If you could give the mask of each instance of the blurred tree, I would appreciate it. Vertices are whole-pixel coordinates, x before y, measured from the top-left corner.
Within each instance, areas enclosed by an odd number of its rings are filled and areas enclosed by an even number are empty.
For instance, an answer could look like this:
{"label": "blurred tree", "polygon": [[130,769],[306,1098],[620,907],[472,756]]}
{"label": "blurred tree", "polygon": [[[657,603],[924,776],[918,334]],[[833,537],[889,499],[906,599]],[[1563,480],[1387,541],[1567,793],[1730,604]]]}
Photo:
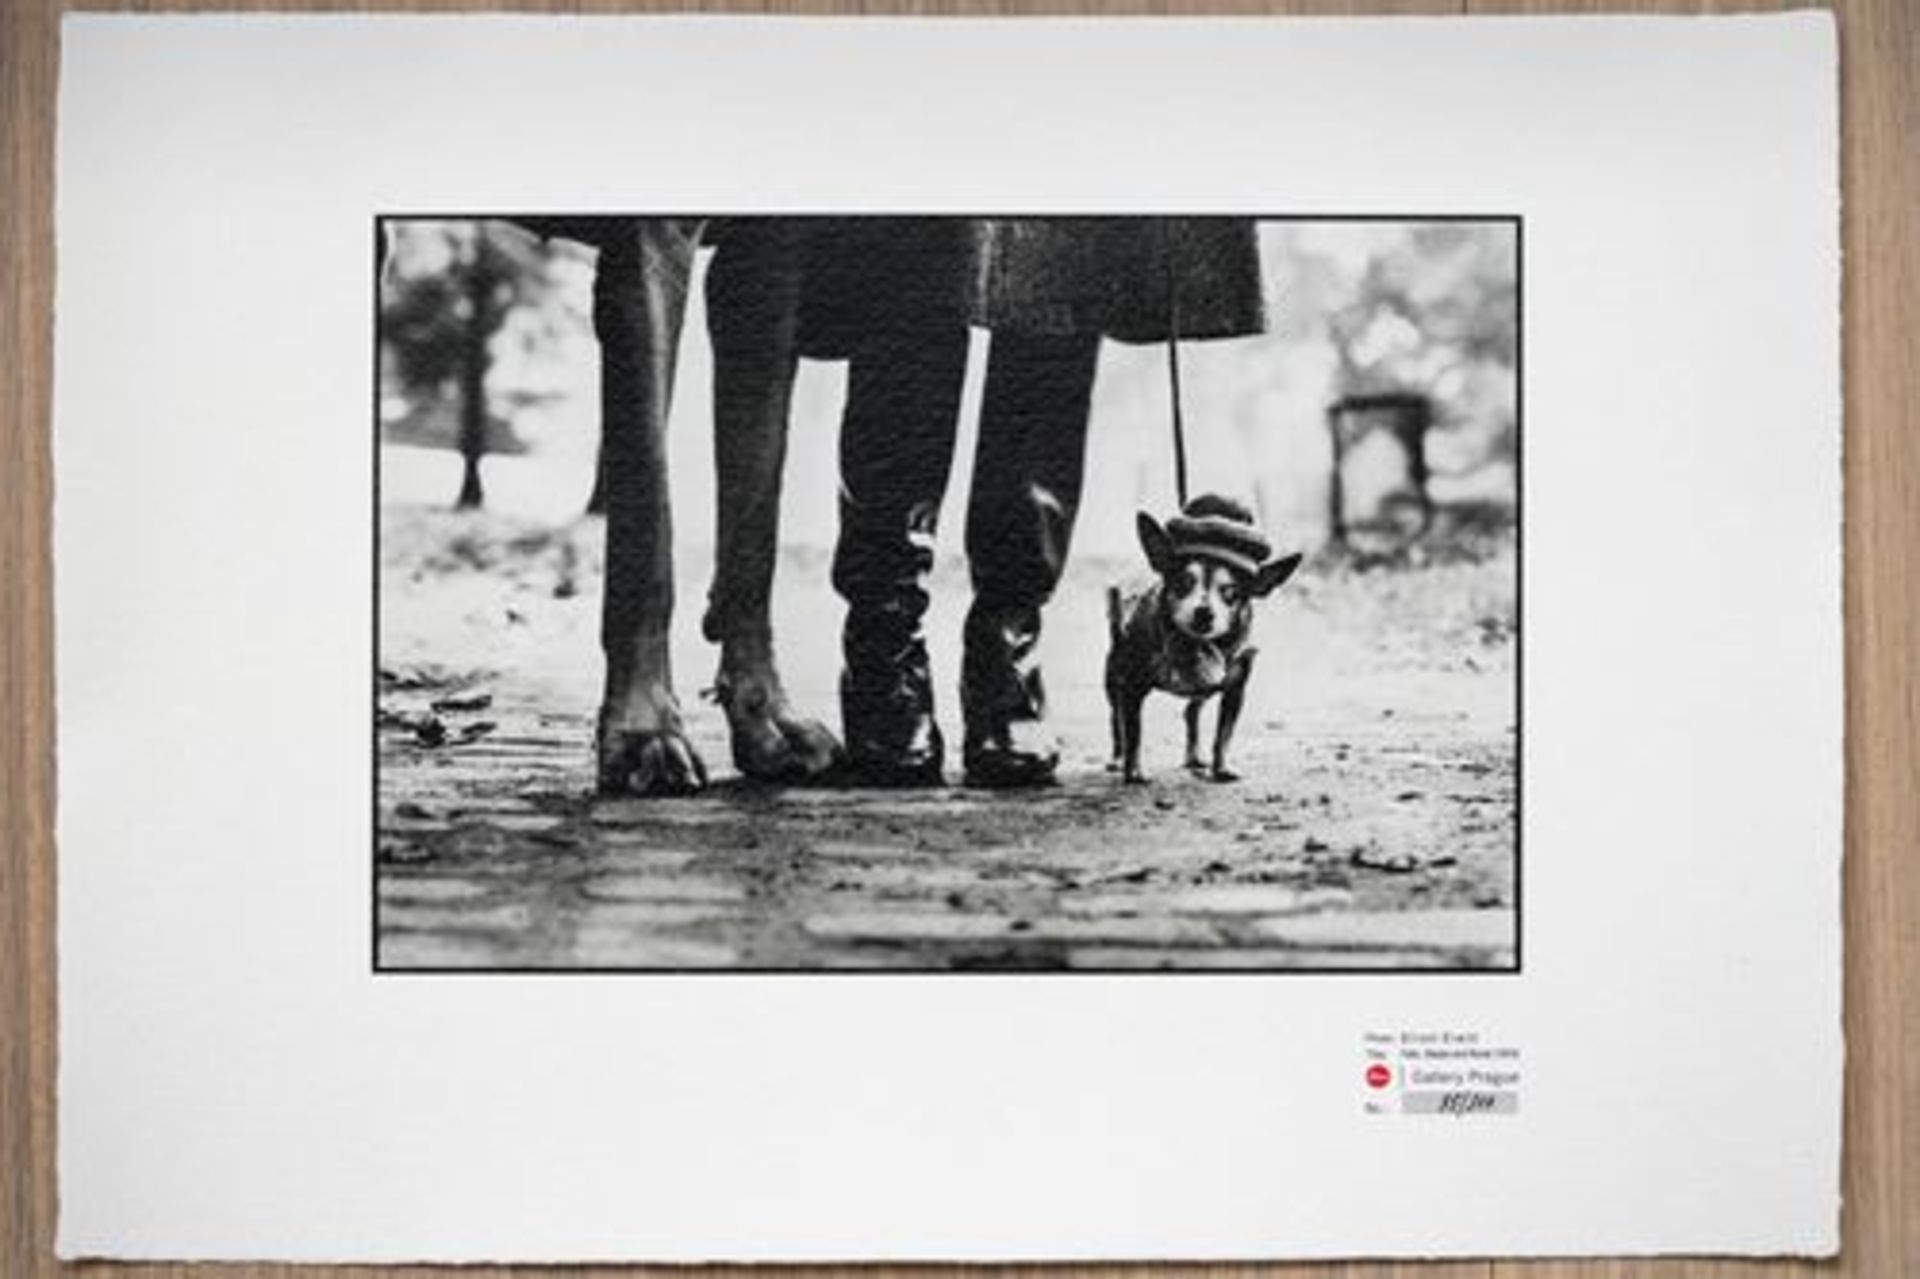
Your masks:
{"label": "blurred tree", "polygon": [[1441,222],[1409,225],[1395,241],[1369,260],[1344,304],[1331,309],[1327,324],[1341,359],[1345,396],[1417,391],[1445,395],[1449,382],[1470,366],[1490,361],[1511,370],[1515,361],[1517,292],[1510,234],[1493,234],[1478,224]]}
{"label": "blurred tree", "polygon": [[397,243],[384,276],[382,334],[401,393],[425,401],[452,399],[458,414],[457,444],[464,463],[456,508],[476,508],[484,502],[479,460],[488,452],[489,427],[496,422],[489,410],[486,378],[493,364],[492,343],[515,307],[539,305],[549,288],[544,249],[528,235],[494,222],[407,222],[389,224]]}
{"label": "blurred tree", "polygon": [[[1335,471],[1360,437],[1385,427],[1406,454],[1409,481],[1424,525],[1432,519],[1429,499],[1417,491],[1425,482],[1428,440],[1446,443],[1439,473],[1457,477],[1511,464],[1514,450],[1518,302],[1515,228],[1505,222],[1450,221],[1417,223],[1308,223],[1283,226],[1271,238],[1277,329],[1298,365],[1310,349],[1326,352],[1320,384]],[[1331,535],[1339,537],[1341,475],[1329,476]]]}

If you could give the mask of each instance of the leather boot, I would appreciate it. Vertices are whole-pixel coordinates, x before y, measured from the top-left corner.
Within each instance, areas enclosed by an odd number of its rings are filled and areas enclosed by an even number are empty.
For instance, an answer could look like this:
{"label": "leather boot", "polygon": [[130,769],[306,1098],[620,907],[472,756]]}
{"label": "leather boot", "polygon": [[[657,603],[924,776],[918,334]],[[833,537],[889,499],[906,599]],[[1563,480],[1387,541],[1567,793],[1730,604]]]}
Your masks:
{"label": "leather boot", "polygon": [[942,781],[944,742],[934,716],[934,700],[929,658],[919,623],[920,609],[907,599],[884,605],[854,606],[849,611],[843,637],[844,666],[840,687],[844,736],[850,770],[854,783],[888,787],[932,786]]}
{"label": "leather boot", "polygon": [[977,599],[966,620],[962,688],[966,730],[963,753],[967,785],[991,788],[1014,788],[1051,784],[1060,759],[1059,743],[1044,723],[1045,695],[1037,654],[1040,631],[1039,609],[1030,607],[996,607]]}

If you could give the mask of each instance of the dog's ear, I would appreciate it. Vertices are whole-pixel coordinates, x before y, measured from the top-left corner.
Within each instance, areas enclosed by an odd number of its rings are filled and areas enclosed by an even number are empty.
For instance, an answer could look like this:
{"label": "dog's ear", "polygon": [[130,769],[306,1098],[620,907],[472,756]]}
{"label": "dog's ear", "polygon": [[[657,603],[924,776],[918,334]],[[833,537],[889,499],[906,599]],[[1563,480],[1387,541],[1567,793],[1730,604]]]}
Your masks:
{"label": "dog's ear", "polygon": [[1149,564],[1156,573],[1164,575],[1172,565],[1173,554],[1171,539],[1163,527],[1146,512],[1139,512],[1137,516],[1137,531],[1140,542]]}
{"label": "dog's ear", "polygon": [[1277,589],[1291,577],[1301,564],[1303,557],[1299,552],[1264,564],[1255,573],[1249,587],[1249,594],[1255,597],[1264,597]]}

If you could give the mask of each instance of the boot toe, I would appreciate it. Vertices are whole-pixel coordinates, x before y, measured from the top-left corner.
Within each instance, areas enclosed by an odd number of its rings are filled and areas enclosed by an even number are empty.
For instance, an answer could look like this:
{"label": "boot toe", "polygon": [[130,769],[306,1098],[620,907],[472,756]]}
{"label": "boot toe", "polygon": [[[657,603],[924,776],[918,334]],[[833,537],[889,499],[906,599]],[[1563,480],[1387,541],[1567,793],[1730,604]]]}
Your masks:
{"label": "boot toe", "polygon": [[891,788],[938,786],[943,780],[944,744],[937,726],[930,716],[921,716],[902,726],[904,733],[882,737],[850,738],[847,749],[848,769],[852,784]]}
{"label": "boot toe", "polygon": [[1039,721],[1016,721],[996,731],[969,738],[965,752],[966,780],[970,786],[992,789],[1005,789],[1043,786],[1055,783],[1060,754],[1057,739]]}

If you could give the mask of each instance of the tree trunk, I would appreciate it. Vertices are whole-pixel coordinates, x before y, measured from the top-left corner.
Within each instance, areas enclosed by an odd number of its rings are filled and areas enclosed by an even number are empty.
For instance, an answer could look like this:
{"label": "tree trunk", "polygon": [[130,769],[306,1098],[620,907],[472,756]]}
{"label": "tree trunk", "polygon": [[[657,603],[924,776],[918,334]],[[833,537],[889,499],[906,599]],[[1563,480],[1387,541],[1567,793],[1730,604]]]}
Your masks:
{"label": "tree trunk", "polygon": [[485,452],[488,417],[485,382],[489,361],[488,345],[489,327],[487,296],[491,286],[484,272],[474,272],[469,284],[472,306],[467,326],[458,376],[460,421],[459,444],[463,462],[463,479],[455,509],[475,509],[483,506],[484,494],[480,477],[480,461]]}

